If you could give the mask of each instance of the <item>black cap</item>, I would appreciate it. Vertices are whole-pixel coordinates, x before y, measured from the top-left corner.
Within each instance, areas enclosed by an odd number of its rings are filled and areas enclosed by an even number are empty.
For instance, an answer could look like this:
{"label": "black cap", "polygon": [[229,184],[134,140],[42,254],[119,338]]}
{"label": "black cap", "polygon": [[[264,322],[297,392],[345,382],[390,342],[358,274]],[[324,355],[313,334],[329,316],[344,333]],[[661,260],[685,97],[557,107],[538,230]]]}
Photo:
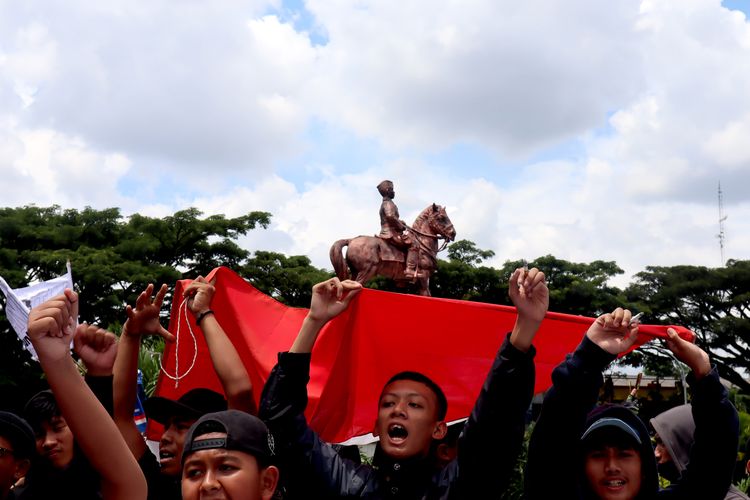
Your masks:
{"label": "black cap", "polygon": [[196,419],[208,413],[223,411],[227,409],[227,402],[222,395],[212,390],[203,388],[199,388],[191,390],[184,394],[177,401],[166,398],[160,397],[152,397],[146,400],[144,404],[144,409],[147,417],[165,425],[174,417],[178,417],[190,419]]}
{"label": "black cap", "polygon": [[33,430],[25,420],[12,413],[0,411],[0,435],[9,441],[13,449],[13,456],[18,459],[28,459],[33,456],[36,448],[36,442]]}
{"label": "black cap", "polygon": [[[273,438],[267,427],[259,418],[238,410],[227,410],[202,416],[190,429],[185,440],[182,458],[183,463],[192,452],[207,449],[224,449],[245,452],[265,463],[275,455]],[[227,433],[225,438],[200,439],[201,436],[212,432]]]}
{"label": "black cap", "polygon": [[642,444],[639,434],[634,428],[624,421],[618,418],[610,417],[605,417],[596,421],[588,427],[581,437],[581,441],[585,441],[597,431],[606,429],[609,430],[621,431],[629,437],[633,439],[638,445]]}

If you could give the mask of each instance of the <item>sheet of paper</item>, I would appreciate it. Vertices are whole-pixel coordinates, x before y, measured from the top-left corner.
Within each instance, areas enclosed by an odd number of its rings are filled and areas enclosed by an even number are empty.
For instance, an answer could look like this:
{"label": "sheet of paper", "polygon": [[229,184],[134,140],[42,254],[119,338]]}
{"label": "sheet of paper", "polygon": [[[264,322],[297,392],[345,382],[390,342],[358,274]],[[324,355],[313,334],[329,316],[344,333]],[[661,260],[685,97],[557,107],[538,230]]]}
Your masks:
{"label": "sheet of paper", "polygon": [[25,347],[31,354],[34,360],[38,360],[27,333],[27,326],[30,310],[55,296],[62,294],[65,288],[73,288],[72,274],[69,261],[67,267],[67,273],[59,277],[46,281],[42,281],[23,288],[12,289],[2,277],[0,277],[0,289],[6,297],[6,304],[5,313],[12,327]]}

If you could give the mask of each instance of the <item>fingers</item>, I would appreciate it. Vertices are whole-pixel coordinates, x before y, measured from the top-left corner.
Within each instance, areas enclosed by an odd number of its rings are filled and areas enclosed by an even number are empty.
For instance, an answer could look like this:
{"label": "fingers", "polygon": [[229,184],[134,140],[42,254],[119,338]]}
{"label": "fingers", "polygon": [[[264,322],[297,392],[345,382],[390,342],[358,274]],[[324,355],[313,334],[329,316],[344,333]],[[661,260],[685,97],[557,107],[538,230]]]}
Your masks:
{"label": "fingers", "polygon": [[[606,328],[618,329],[624,327],[629,327],[632,314],[629,310],[617,307],[612,313],[605,314],[596,319]],[[603,322],[599,321],[603,319]]]}
{"label": "fingers", "polygon": [[65,334],[73,333],[69,327],[70,313],[70,303],[65,295],[61,295],[47,301],[33,309],[29,317],[28,327],[29,331],[39,336],[44,333],[48,334],[55,337],[61,337]]}
{"label": "fingers", "polygon": [[685,342],[678,334],[673,328],[668,328],[667,331],[668,339],[666,339],[666,344],[669,349],[675,354],[682,349],[682,343]]}
{"label": "fingers", "polygon": [[144,308],[148,302],[148,298],[150,297],[153,290],[153,285],[149,284],[146,289],[146,290],[140,293],[136,301],[136,311]]}
{"label": "fingers", "polygon": [[168,288],[166,284],[162,284],[152,304],[160,308],[161,308],[162,303],[166,294],[168,290]]}
{"label": "fingers", "polygon": [[83,346],[87,346],[98,352],[103,352],[109,349],[117,340],[114,334],[96,325],[91,325],[83,323],[78,326],[74,340],[74,348],[78,353]]}
{"label": "fingers", "polygon": [[362,285],[358,282],[350,280],[345,280],[342,284],[343,287],[347,292],[342,301],[342,302],[346,307],[350,303],[353,298],[363,289]]}
{"label": "fingers", "polygon": [[158,333],[165,341],[172,342],[175,340],[175,336],[166,329],[160,325]]}

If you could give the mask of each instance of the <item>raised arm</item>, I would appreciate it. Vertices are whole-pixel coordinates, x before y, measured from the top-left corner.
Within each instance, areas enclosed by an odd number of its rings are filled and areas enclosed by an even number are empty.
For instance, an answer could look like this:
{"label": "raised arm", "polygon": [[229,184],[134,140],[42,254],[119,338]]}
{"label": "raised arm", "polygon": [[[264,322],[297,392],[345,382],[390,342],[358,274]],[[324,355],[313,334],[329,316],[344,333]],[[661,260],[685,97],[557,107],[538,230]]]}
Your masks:
{"label": "raised arm", "polygon": [[206,281],[203,277],[199,276],[184,290],[184,296],[188,298],[188,307],[199,322],[205,338],[213,365],[221,383],[230,409],[236,409],[255,415],[257,411],[253,396],[251,382],[242,360],[213,313],[211,309],[211,304],[215,291],[214,284]]}
{"label": "raised arm", "polygon": [[310,311],[306,317],[300,330],[289,352],[294,353],[310,353],[321,330],[326,323],[346,309],[351,301],[363,287],[360,283],[350,280],[341,281],[336,277],[314,285],[312,292]]}
{"label": "raised arm", "polygon": [[611,313],[605,314],[595,320],[574,353],[567,355],[565,360],[555,368],[552,374],[553,385],[545,395],[542,410],[531,437],[525,474],[525,496],[530,499],[553,498],[576,498],[576,484],[581,471],[576,460],[560,459],[560,450],[576,450],[587,416],[595,404],[603,380],[602,371],[621,353],[630,349],[635,341],[638,329],[637,323],[631,324],[631,312],[618,308]]}
{"label": "raised arm", "polygon": [[[100,475],[104,499],[120,500],[145,499],[147,494],[146,481],[137,463],[117,431],[115,424],[83,380],[69,353],[69,344],[76,334],[75,321],[78,311],[78,296],[73,292],[66,289],[65,294],[54,298],[33,309],[29,315],[28,333],[64,418],[71,429],[78,444],[90,463]],[[79,334],[87,329],[88,325],[83,324],[78,327]],[[95,345],[90,347],[94,349],[99,348]],[[114,341],[111,337],[106,342]]]}
{"label": "raised arm", "polygon": [[94,394],[110,415],[113,413],[113,366],[116,358],[118,343],[115,335],[95,325],[89,325],[77,332],[74,341],[74,349],[86,367],[85,381]]}
{"label": "raised arm", "polygon": [[533,359],[535,353],[532,342],[547,311],[549,302],[549,293],[543,273],[534,268],[530,270],[517,269],[510,278],[509,294],[517,310],[516,322],[512,331],[506,338],[501,346],[458,443],[458,485],[461,498],[483,498],[488,491],[504,491],[508,484],[519,452],[522,446],[526,414],[533,395],[535,371]]}
{"label": "raised arm", "polygon": [[154,286],[150,283],[145,291],[140,294],[137,300],[135,310],[129,304],[126,308],[127,319],[125,323],[120,337],[119,352],[115,361],[113,389],[114,399],[114,411],[113,416],[117,427],[135,458],[140,459],[147,450],[144,440],[137,428],[133,416],[136,401],[137,387],[138,354],[142,335],[157,334],[170,341],[174,337],[159,323],[159,315],[162,303],[168,287],[163,284],[152,300]]}
{"label": "raised arm", "polygon": [[322,327],[335,316],[343,312],[362,287],[359,283],[333,278],[314,286],[310,310],[290,351],[279,353],[277,365],[273,369],[263,389],[259,413],[260,418],[268,425],[276,440],[276,446],[284,462],[290,464],[304,477],[314,477],[325,491],[310,491],[311,485],[302,481],[287,485],[302,497],[311,498],[318,494],[325,497],[350,494],[358,496],[365,481],[353,479],[356,471],[348,466],[332,447],[324,442],[308,427],[304,414],[307,403],[307,385],[309,378],[311,351]]}
{"label": "raised arm", "polygon": [[680,481],[670,488],[665,496],[671,494],[676,498],[723,498],[731,483],[736,459],[739,436],[739,423],[737,411],[729,400],[727,390],[720,381],[717,369],[711,365],[708,354],[696,345],[683,339],[672,329],[668,329],[667,347],[672,351],[676,358],[687,365],[691,370],[688,380],[692,390],[692,412],[695,423],[694,440],[690,450],[689,464]]}

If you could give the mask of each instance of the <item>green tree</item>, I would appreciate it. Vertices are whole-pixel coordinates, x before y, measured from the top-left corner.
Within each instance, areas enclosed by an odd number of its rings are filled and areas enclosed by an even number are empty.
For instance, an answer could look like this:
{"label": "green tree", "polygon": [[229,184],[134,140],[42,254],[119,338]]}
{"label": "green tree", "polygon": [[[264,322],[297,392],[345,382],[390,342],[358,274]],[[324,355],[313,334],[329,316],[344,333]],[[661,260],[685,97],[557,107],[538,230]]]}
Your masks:
{"label": "green tree", "polygon": [[450,261],[455,261],[464,263],[468,265],[476,265],[480,264],[486,260],[495,256],[495,252],[491,250],[484,250],[477,248],[475,243],[469,240],[457,240],[449,246],[447,254]]}
{"label": "green tree", "polygon": [[[0,208],[0,273],[12,287],[17,288],[39,280],[47,280],[64,272],[66,260],[70,260],[77,289],[83,297],[80,313],[82,320],[114,329],[121,324],[124,304],[132,303],[149,282],[170,284],[179,279],[206,273],[218,265],[239,266],[249,254],[235,243],[236,238],[257,227],[268,227],[271,215],[265,212],[253,212],[235,219],[217,215],[203,218],[201,212],[193,208],[179,211],[168,217],[156,218],[136,215],[125,219],[117,208],[98,210],[87,208],[82,210],[62,209],[58,206],[46,207],[27,206],[20,208]],[[39,380],[38,368],[21,348],[4,315],[0,314],[0,335],[2,339],[0,383],[25,383]]]}
{"label": "green tree", "polygon": [[[696,333],[698,344],[707,351],[718,368],[721,376],[735,384],[745,392],[750,392],[750,385],[743,376],[750,368],[750,261],[729,261],[724,268],[710,268],[695,266],[650,267],[636,275],[636,281],[626,289],[627,298],[635,303],[637,309],[644,312],[648,323],[675,324],[687,327]],[[645,351],[648,355],[663,358],[664,352],[657,344]]]}
{"label": "green tree", "polygon": [[285,304],[296,307],[309,307],[313,285],[334,276],[332,272],[317,268],[311,265],[310,259],[305,256],[286,256],[280,253],[267,251],[256,251],[240,269],[240,273],[255,287]]}

